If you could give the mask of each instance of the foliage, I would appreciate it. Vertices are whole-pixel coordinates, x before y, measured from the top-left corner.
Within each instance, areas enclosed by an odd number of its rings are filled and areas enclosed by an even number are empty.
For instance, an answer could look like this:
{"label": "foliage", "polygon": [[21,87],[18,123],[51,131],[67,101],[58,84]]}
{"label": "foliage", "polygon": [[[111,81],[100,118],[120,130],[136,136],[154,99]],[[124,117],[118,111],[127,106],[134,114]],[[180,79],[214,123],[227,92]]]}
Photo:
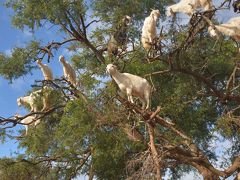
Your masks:
{"label": "foliage", "polygon": [[[155,133],[154,142],[158,151],[162,174],[170,170],[170,175],[172,179],[180,178],[184,173],[199,167],[198,171],[203,174],[200,169],[208,169],[207,174],[214,174],[208,179],[213,179],[217,173],[210,168],[212,162],[219,160],[211,142],[218,136],[237,142],[229,147],[228,152],[232,160],[239,155],[239,105],[240,101],[239,92],[239,72],[235,73],[234,79],[230,78],[236,66],[238,56],[234,41],[227,39],[221,39],[217,41],[208,35],[206,26],[192,36],[191,32],[193,17],[188,25],[180,26],[174,21],[170,23],[170,31],[166,25],[162,35],[163,39],[154,59],[149,57],[140,44],[140,33],[144,18],[148,15],[152,8],[159,9],[163,21],[165,7],[174,1],[134,0],[115,1],[109,0],[93,0],[89,1],[77,0],[46,1],[8,0],[5,5],[14,10],[13,23],[17,28],[34,30],[44,28],[44,23],[48,23],[57,27],[65,38],[60,42],[53,42],[45,46],[35,41],[30,42],[25,48],[13,48],[11,56],[0,54],[0,75],[10,81],[31,72],[34,67],[34,60],[40,57],[43,61],[53,60],[52,55],[49,51],[56,50],[63,44],[71,42],[66,48],[74,53],[71,60],[74,67],[78,73],[79,85],[77,89],[59,79],[52,82],[40,82],[34,85],[39,89],[46,85],[52,88],[49,95],[53,110],[42,112],[41,123],[35,127],[31,126],[29,134],[19,139],[19,147],[25,149],[24,156],[20,155],[17,159],[4,158],[0,159],[0,171],[5,179],[15,179],[20,172],[19,179],[43,178],[56,179],[71,179],[81,174],[100,179],[116,179],[137,178],[142,179],[155,174],[155,164],[151,144],[149,125],[153,126]],[[151,104],[151,109],[143,112],[138,108],[139,100],[135,98],[136,106],[121,101],[117,86],[109,80],[109,76],[104,72],[107,63],[115,63],[121,72],[128,72],[145,78],[153,85]],[[134,43],[134,48],[129,44],[131,50],[119,57],[109,58],[105,52],[106,45],[110,35],[124,15],[128,15],[133,18],[128,38]],[[42,109],[42,98],[35,98],[38,109]],[[0,130],[1,140],[5,140],[7,136],[6,130]],[[157,106],[161,106],[158,116],[151,118]],[[101,20],[94,27],[92,20]],[[134,140],[130,135],[134,132],[136,136]],[[34,166],[29,162],[35,162]],[[140,139],[136,138],[139,133]]]}
{"label": "foliage", "polygon": [[5,180],[14,179],[24,180],[25,179],[33,179],[39,176],[40,176],[41,171],[39,171],[40,169],[40,167],[36,165],[37,166],[34,166],[31,164],[27,162],[24,162],[14,163],[14,160],[7,158],[2,158],[0,162],[0,169],[1,169],[0,173],[1,179]]}
{"label": "foliage", "polygon": [[11,81],[19,77],[27,74],[31,72],[32,69],[36,67],[33,63],[39,50],[39,43],[35,41],[31,41],[25,48],[14,48],[11,55],[7,55],[1,54],[0,57],[0,74],[5,78]]}

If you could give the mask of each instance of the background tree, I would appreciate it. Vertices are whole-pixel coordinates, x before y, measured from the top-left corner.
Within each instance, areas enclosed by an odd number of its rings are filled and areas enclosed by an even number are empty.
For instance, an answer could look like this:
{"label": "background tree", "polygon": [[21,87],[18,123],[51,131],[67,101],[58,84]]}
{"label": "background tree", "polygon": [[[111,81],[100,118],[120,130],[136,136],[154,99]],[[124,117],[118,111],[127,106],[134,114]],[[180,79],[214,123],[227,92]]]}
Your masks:
{"label": "background tree", "polygon": [[[74,52],[72,59],[75,69],[80,73],[78,77],[79,85],[77,89],[64,79],[56,79],[52,81],[36,81],[32,90],[41,88],[46,85],[50,86],[55,90],[51,97],[54,106],[47,111],[31,113],[25,116],[36,114],[42,119],[40,125],[31,129],[28,136],[18,137],[20,147],[26,149],[25,154],[13,159],[0,159],[0,172],[7,179],[17,178],[24,179],[29,178],[70,179],[82,174],[87,174],[89,178],[110,179],[162,178],[168,169],[171,173],[172,179],[180,177],[182,173],[192,170],[196,170],[206,179],[218,179],[236,175],[240,165],[239,126],[239,105],[240,101],[239,90],[239,76],[237,64],[239,57],[235,42],[230,39],[223,38],[218,41],[211,38],[207,31],[208,23],[210,19],[214,20],[214,13],[229,4],[224,1],[220,7],[209,12],[198,12],[193,15],[187,25],[178,26],[178,22],[172,21],[169,28],[160,24],[163,29],[159,35],[159,40],[154,57],[148,57],[140,43],[140,33],[144,18],[149,15],[151,8],[159,9],[164,20],[164,9],[171,1],[138,0],[134,1],[120,1],[98,0],[85,1],[81,0],[43,1],[7,0],[6,6],[13,9],[15,13],[11,21],[17,28],[35,30],[43,28],[45,24],[57,28],[64,38],[59,38],[46,44],[34,40],[24,47],[14,49],[11,57],[1,54],[0,74],[10,81],[31,72],[36,65],[35,60],[40,59],[46,62],[55,61],[54,52],[63,46]],[[129,50],[114,59],[114,63],[118,65],[119,70],[146,77],[153,86],[151,109],[144,112],[138,105],[138,99],[135,105],[128,103],[118,92],[116,87],[105,72],[105,67],[110,61],[105,51],[107,43],[111,33],[121,18],[126,15],[132,16],[132,23],[129,34]],[[231,157],[231,161],[226,161],[230,164],[222,170],[217,169],[213,165],[218,159],[216,152],[212,149],[211,142],[219,135],[233,142],[228,151]],[[21,119],[16,120],[1,118],[1,139],[9,135],[7,130],[18,124]]]}

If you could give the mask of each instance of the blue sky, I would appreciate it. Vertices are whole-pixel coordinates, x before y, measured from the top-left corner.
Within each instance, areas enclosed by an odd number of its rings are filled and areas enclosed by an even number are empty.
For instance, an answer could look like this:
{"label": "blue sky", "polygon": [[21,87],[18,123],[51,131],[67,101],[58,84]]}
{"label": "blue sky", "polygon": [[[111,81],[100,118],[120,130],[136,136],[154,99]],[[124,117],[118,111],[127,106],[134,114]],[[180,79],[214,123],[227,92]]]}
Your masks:
{"label": "blue sky", "polygon": [[[2,6],[3,0],[0,0],[0,52],[7,53],[5,54],[11,55],[11,49],[17,46],[23,46],[25,43],[34,38],[39,39],[46,43],[54,39],[60,40],[64,38],[57,30],[53,28],[49,29],[46,24],[45,30],[40,30],[34,33],[35,35],[26,30],[22,31],[15,29],[11,24],[11,20],[10,18],[13,12],[9,9]],[[33,84],[35,79],[42,79],[41,71],[39,69],[32,71],[33,75],[28,75],[13,81],[12,84],[0,77],[0,116],[9,117],[17,113],[23,114],[27,113],[24,109],[17,106],[16,99],[21,96],[24,96],[31,88],[31,84]],[[53,71],[56,78],[62,76],[62,67],[58,60],[58,55],[62,54],[69,58],[71,53],[62,47],[55,55],[54,53],[54,59],[49,65]],[[11,140],[4,144],[0,144],[0,157],[7,156],[14,156],[14,152],[17,151],[18,142],[14,140]],[[218,19],[222,22],[226,22],[230,17],[237,16],[232,11],[224,10],[217,14]],[[13,130],[16,130],[16,134],[18,129],[23,127],[19,125]],[[220,1],[216,0],[214,5],[219,5]],[[185,16],[179,16],[182,17],[187,20]],[[23,150],[19,151],[23,153]]]}
{"label": "blue sky", "polygon": [[[48,31],[42,30],[36,31],[34,35],[26,30],[22,31],[15,28],[11,25],[11,17],[13,13],[11,10],[6,8],[2,5],[4,1],[0,0],[0,52],[5,53],[11,56],[11,49],[15,47],[23,46],[29,41],[35,38],[47,43],[54,39],[60,40],[64,38],[57,30],[46,26],[45,29],[49,29]],[[12,85],[6,80],[0,77],[0,116],[7,118],[17,113],[24,114],[28,113],[21,107],[18,107],[16,101],[17,97],[23,96],[31,89],[31,85],[34,84],[34,79],[43,79],[41,71],[38,69],[32,71],[32,75],[30,74],[13,81]],[[70,52],[66,49],[59,49],[61,50],[54,54],[54,60],[48,64],[53,71],[54,77],[58,77],[62,76],[62,67],[58,60],[58,56],[61,54],[65,55],[65,57],[69,58]],[[4,144],[0,144],[0,157],[5,156],[9,156],[13,155],[16,150],[18,145],[17,141],[9,141]],[[20,124],[13,130],[18,130],[19,128],[23,128]]]}

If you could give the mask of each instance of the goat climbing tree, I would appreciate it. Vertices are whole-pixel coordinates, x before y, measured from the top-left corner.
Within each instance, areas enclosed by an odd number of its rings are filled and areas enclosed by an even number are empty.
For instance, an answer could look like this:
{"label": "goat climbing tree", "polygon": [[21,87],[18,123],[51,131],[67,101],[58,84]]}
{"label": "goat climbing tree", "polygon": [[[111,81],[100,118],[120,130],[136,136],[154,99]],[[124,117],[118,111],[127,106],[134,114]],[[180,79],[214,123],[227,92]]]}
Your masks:
{"label": "goat climbing tree", "polygon": [[[0,123],[1,140],[16,139],[11,133],[14,127],[25,117],[36,114],[41,121],[37,127],[31,128],[27,136],[16,137],[20,147],[25,149],[24,154],[20,154],[15,158],[0,158],[0,175],[2,179],[71,179],[81,174],[88,175],[89,179],[143,179],[151,178],[162,179],[166,172],[173,179],[177,179],[185,172],[196,170],[206,179],[218,179],[238,175],[240,164],[240,125],[239,116],[240,112],[239,67],[239,56],[235,41],[225,37],[221,37],[217,40],[210,37],[207,28],[211,22],[216,22],[217,18],[215,14],[225,8],[229,8],[231,1],[222,1],[221,6],[207,12],[196,12],[190,19],[189,24],[183,25],[174,17],[167,21],[164,14],[165,8],[173,1],[167,0],[146,0],[126,1],[92,0],[88,1],[78,0],[60,0],[38,1],[8,0],[5,5],[15,11],[12,20],[13,25],[22,30],[29,29],[34,32],[51,26],[62,35],[46,42],[32,40],[24,47],[18,47],[14,48],[11,56],[0,54],[0,75],[11,81],[34,71],[37,58],[46,63],[59,59],[53,55],[64,47],[73,52],[72,61],[76,70],[80,72],[78,78],[78,88],[73,87],[64,77],[52,81],[36,80],[33,86],[33,90],[48,86],[52,87],[56,93],[52,93],[50,100],[54,105],[46,111],[32,112],[16,120],[12,118],[5,118],[1,114]],[[131,104],[119,93],[117,88],[105,72],[107,63],[115,63],[122,72],[127,72],[147,78],[153,88],[151,102],[151,109],[143,111],[140,107],[140,103],[135,98],[135,104]],[[161,23],[165,20],[164,24],[158,23],[159,36],[154,51],[153,56],[149,57],[140,43],[140,32],[145,17],[149,15],[151,8],[159,9],[161,13]],[[128,32],[128,48],[116,56],[109,58],[106,52],[107,42],[121,18],[126,15],[130,16],[132,20]],[[214,164],[223,158],[215,151],[213,142],[219,137],[232,142],[226,151],[230,158],[223,162],[221,169]]]}

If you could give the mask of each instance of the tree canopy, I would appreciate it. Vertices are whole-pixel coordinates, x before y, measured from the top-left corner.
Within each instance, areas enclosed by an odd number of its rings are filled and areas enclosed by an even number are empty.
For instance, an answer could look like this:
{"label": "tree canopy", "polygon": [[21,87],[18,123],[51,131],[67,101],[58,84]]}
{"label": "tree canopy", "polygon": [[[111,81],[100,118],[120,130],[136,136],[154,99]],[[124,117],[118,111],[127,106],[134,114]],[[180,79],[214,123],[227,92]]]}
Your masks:
{"label": "tree canopy", "polygon": [[[167,171],[171,179],[178,179],[184,172],[197,171],[206,179],[218,179],[238,175],[240,164],[240,114],[239,63],[240,57],[236,41],[228,37],[220,36],[216,39],[210,36],[207,30],[210,22],[217,24],[216,13],[224,8],[230,9],[230,1],[222,1],[221,5],[209,11],[196,11],[190,18],[188,24],[183,24],[174,17],[167,21],[165,14],[166,7],[175,2],[171,0],[92,0],[88,1],[80,0],[40,0],[36,1],[24,0],[6,0],[5,7],[13,9],[12,23],[16,28],[31,30],[33,33],[39,29],[44,29],[46,24],[57,29],[63,38],[52,39],[46,44],[34,39],[22,47],[14,47],[11,56],[0,53],[0,75],[11,82],[13,80],[32,72],[36,65],[36,60],[40,59],[45,63],[58,60],[53,54],[63,46],[73,53],[71,63],[77,72],[78,88],[74,87],[64,78],[58,78],[51,81],[34,81],[32,92],[47,86],[53,90],[50,94],[51,108],[45,111],[29,112],[25,117],[36,115],[41,121],[37,127],[30,127],[30,133],[26,136],[17,137],[20,148],[25,148],[25,154],[20,154],[15,158],[0,158],[0,173],[1,179],[70,179],[81,175],[88,175],[89,179],[155,179],[161,179]],[[147,110],[140,109],[140,103],[137,97],[133,105],[120,93],[118,88],[105,71],[106,65],[110,63],[116,64],[120,72],[126,72],[146,78],[152,86],[151,103],[151,108]],[[141,31],[144,19],[150,14],[151,9],[159,9],[161,16],[158,24],[158,44],[153,51],[155,56],[149,56],[140,43]],[[109,57],[106,51],[108,41],[121,20],[126,14],[132,18],[128,33],[128,41],[127,50],[113,57]],[[222,170],[214,166],[220,158],[211,144],[220,136],[231,141],[231,145],[226,152],[232,158],[222,163]],[[0,136],[3,141],[12,133],[11,129],[21,122],[24,117],[16,119],[0,117]],[[37,99],[35,103],[42,107],[41,101]],[[24,107],[29,110],[28,106]]]}

